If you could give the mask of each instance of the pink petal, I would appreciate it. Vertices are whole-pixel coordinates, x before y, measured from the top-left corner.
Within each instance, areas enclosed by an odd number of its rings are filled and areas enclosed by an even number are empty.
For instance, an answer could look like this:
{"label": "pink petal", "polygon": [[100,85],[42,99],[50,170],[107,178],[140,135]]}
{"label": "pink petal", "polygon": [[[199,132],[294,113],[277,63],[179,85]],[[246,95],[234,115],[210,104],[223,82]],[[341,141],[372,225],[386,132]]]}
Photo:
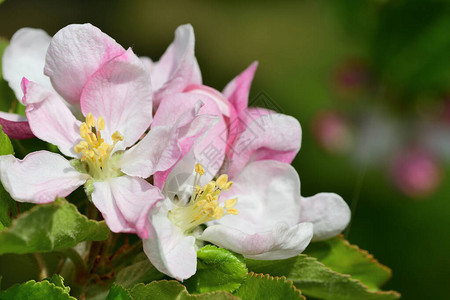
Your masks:
{"label": "pink petal", "polygon": [[232,106],[230,119],[228,125],[228,132],[227,151],[228,157],[232,158],[233,154],[233,147],[236,142],[236,139],[245,131],[248,126],[256,120],[263,116],[270,114],[274,114],[275,112],[271,110],[263,108],[256,107],[252,107],[248,108],[243,111],[238,115]]}
{"label": "pink petal", "polygon": [[247,258],[261,260],[276,260],[285,259],[299,255],[308,245],[313,235],[313,225],[310,223],[302,223],[290,226],[285,223],[279,223],[269,231],[259,232],[253,234],[249,234],[234,228],[221,225],[214,225],[206,229],[201,236],[201,238],[214,244],[243,255]]}
{"label": "pink petal", "polygon": [[161,101],[161,100],[170,94],[183,91],[189,84],[202,84],[201,75],[197,61],[194,54],[195,38],[193,28],[189,23],[178,27],[175,32],[175,38],[173,42],[168,48],[159,61],[153,64],[151,71],[152,84],[155,92],[154,99],[156,107]]}
{"label": "pink petal", "polygon": [[227,174],[232,177],[236,176],[247,164],[253,161],[266,160],[275,160],[286,163],[291,163],[294,158],[300,149],[302,132],[300,125],[295,118],[281,114],[266,114],[253,121],[237,138],[231,149],[233,152],[231,158],[229,158],[227,169]]}
{"label": "pink petal", "polygon": [[78,172],[71,166],[70,162],[65,159],[61,155],[45,151],[38,151],[28,155],[22,160],[17,159],[11,155],[0,156],[0,175],[3,186],[10,194],[12,198],[19,202],[42,203],[48,203],[54,201],[56,197],[65,197],[86,181],[89,176]]}
{"label": "pink petal", "polygon": [[320,193],[310,197],[301,197],[301,216],[300,218],[301,222],[311,222],[314,226],[314,234],[313,241],[324,240],[335,236],[344,230],[350,221],[351,213],[349,208],[345,201],[338,195],[333,193]]}
{"label": "pink petal", "polygon": [[61,95],[72,105],[78,106],[83,87],[88,79],[106,62],[115,57],[122,54],[126,51],[111,38],[90,24],[74,24],[65,27],[56,33],[51,42],[46,56],[45,75],[49,76],[55,89]]}
{"label": "pink petal", "polygon": [[256,69],[258,65],[258,62],[254,62],[245,70],[234,79],[224,88],[223,93],[225,96],[234,107],[239,116],[242,112],[246,110],[248,106],[248,101],[249,93],[251,85]]}
{"label": "pink petal", "polygon": [[[201,163],[207,172],[212,177],[216,174],[222,165],[225,154],[227,135],[226,124],[219,107],[217,106],[216,101],[206,94],[199,93],[193,92],[173,94],[162,102],[155,115],[152,126],[173,126],[181,115],[183,111],[190,111],[199,100],[204,104],[197,113],[201,116],[205,116],[207,118],[196,118],[190,126],[190,133],[180,137],[180,145],[182,149],[182,157],[192,149],[194,156],[193,168],[196,162]],[[161,187],[171,170],[156,173],[154,177],[156,184]],[[205,127],[208,123],[212,125],[205,134]],[[217,119],[217,123],[211,124],[213,118]]]}
{"label": "pink petal", "polygon": [[23,77],[29,78],[31,80],[47,87],[51,88],[50,79],[43,73],[47,49],[50,43],[51,37],[44,31],[40,29],[28,28],[21,28],[13,36],[8,47],[6,48],[2,58],[2,71],[3,77],[8,83],[11,88],[14,92],[18,100],[22,102],[23,92],[20,85]]}
{"label": "pink petal", "polygon": [[[151,130],[147,133],[143,139],[130,149],[124,153],[120,163],[122,171],[129,175],[145,178],[149,177],[157,172],[165,171],[171,168],[178,160],[182,154],[183,149],[179,142],[187,138],[194,141],[196,136],[203,133],[208,127],[208,123],[203,126],[195,126],[198,122],[191,124],[196,117],[200,106],[196,106],[186,111],[178,117],[173,126],[153,126]],[[186,142],[182,145],[186,148]]]}
{"label": "pink petal", "polygon": [[149,239],[143,240],[143,245],[144,251],[153,265],[161,272],[176,279],[181,281],[190,277],[195,274],[197,265],[197,255],[195,245],[195,238],[192,236],[186,236],[166,217],[171,207],[170,200],[167,199],[159,205],[149,214],[150,225],[149,223]]}
{"label": "pink petal", "polygon": [[76,119],[60,97],[52,90],[38,84],[31,82],[24,78],[22,83],[25,96],[23,100],[26,105],[26,113],[29,124],[34,135],[40,139],[56,145],[63,154],[75,158],[80,156],[74,152],[73,148],[81,139],[79,132],[79,127],[81,122]]}
{"label": "pink petal", "polygon": [[125,175],[120,177],[113,178],[103,182],[98,181],[93,183],[94,189],[92,200],[94,205],[98,208],[110,229],[114,232],[137,233],[140,237],[144,239],[148,237],[147,228],[146,230],[148,220],[147,217],[150,210],[156,203],[164,198],[158,189],[142,179]]}
{"label": "pink petal", "polygon": [[225,96],[218,91],[210,87],[203,85],[191,84],[182,92],[186,93],[191,92],[204,95],[213,100],[214,100],[219,109],[224,116],[229,117],[230,117],[230,110],[233,109],[228,100]]}
{"label": "pink petal", "polygon": [[92,113],[96,119],[101,115],[105,120],[105,129],[102,135],[107,142],[111,143],[111,136],[115,131],[119,131],[125,138],[121,146],[123,148],[133,145],[149,127],[152,120],[152,96],[150,79],[141,62],[130,48],[125,53],[104,64],[104,66],[89,79],[84,88],[81,97],[81,108],[84,115]]}
{"label": "pink petal", "polygon": [[9,114],[11,113],[0,112],[0,124],[4,133],[11,139],[27,139],[35,137],[32,131],[26,118],[17,114]]}

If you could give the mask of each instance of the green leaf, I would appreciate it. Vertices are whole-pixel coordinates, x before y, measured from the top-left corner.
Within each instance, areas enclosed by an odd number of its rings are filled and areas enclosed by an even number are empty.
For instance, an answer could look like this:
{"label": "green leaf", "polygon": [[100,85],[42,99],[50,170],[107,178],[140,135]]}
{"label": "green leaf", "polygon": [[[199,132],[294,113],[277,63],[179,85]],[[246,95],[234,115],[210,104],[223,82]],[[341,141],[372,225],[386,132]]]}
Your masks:
{"label": "green leaf", "polygon": [[136,262],[122,269],[118,272],[116,278],[114,282],[126,288],[131,288],[135,285],[139,283],[146,283],[150,282],[154,280],[159,280],[165,277],[165,275],[161,273],[151,264],[149,260],[144,253],[138,255]]}
{"label": "green leaf", "polygon": [[0,293],[0,299],[5,300],[28,299],[41,299],[64,300],[77,300],[70,296],[63,288],[56,286],[48,281],[36,282],[32,280],[22,284],[13,286],[7,290]]}
{"label": "green leaf", "polygon": [[118,285],[116,285],[114,284],[111,289],[105,300],[133,300],[133,299],[130,294],[130,292],[123,287]]}
{"label": "green leaf", "polygon": [[171,281],[163,280],[161,281],[154,281],[147,285],[141,284],[136,285],[130,292],[133,300],[145,300],[149,299],[168,300],[176,299],[179,300],[193,299],[204,300],[238,300],[239,298],[234,296],[228,292],[220,291],[195,295],[190,295],[186,289],[187,288],[176,281]]}
{"label": "green leaf", "polygon": [[188,290],[193,293],[201,293],[220,290],[232,292],[239,288],[245,277],[248,271],[242,258],[237,256],[226,249],[216,247],[211,245],[208,245],[198,250],[197,255],[198,261],[196,274],[184,282]]}
{"label": "green leaf", "polygon": [[250,270],[257,273],[269,274],[275,276],[284,276],[288,279],[293,281],[296,287],[300,289],[305,295],[321,299],[346,300],[357,300],[361,299],[374,300],[392,300],[397,299],[401,296],[393,291],[375,291],[371,290],[360,281],[356,279],[351,278],[350,275],[346,275],[335,272],[324,265],[315,258],[304,255],[299,256],[284,260],[265,261],[247,260],[247,265]]}
{"label": "green leaf", "polygon": [[90,240],[99,241],[108,238],[109,230],[105,223],[89,220],[83,215],[79,213],[75,206],[69,203],[65,199],[59,198],[52,203],[43,205],[37,205],[25,213],[21,214],[19,218],[15,219],[10,227],[0,231],[0,255],[6,253],[15,253],[19,254],[41,252],[56,251],[72,247],[83,241]]}
{"label": "green leaf", "polygon": [[55,274],[50,277],[46,279],[45,280],[53,284],[58,287],[60,287],[67,293],[71,292],[70,291],[70,287],[66,287],[64,284],[64,278],[61,276],[57,274]]}
{"label": "green leaf", "polygon": [[3,155],[14,154],[14,150],[10,140],[8,136],[4,133],[1,126],[0,127],[0,155]]}
{"label": "green leaf", "polygon": [[[0,230],[11,225],[11,215],[17,213],[16,204],[15,202],[5,190],[0,182]],[[11,142],[7,135],[3,131],[0,125],[0,155],[14,154],[14,150],[12,146]]]}
{"label": "green leaf", "polygon": [[356,246],[349,244],[341,235],[325,241],[312,243],[311,243],[303,253],[316,258],[326,266],[336,272],[344,274],[349,274],[353,278],[359,280],[370,288],[375,290],[382,286],[391,276],[391,270],[387,267],[379,263],[372,255]]}
{"label": "green leaf", "polygon": [[268,275],[249,273],[245,281],[234,294],[244,300],[253,300],[266,299],[275,300],[279,299],[281,300],[288,299],[292,300],[297,299],[307,299],[302,296],[300,291],[293,284],[293,282],[288,280],[284,277],[273,277]]}

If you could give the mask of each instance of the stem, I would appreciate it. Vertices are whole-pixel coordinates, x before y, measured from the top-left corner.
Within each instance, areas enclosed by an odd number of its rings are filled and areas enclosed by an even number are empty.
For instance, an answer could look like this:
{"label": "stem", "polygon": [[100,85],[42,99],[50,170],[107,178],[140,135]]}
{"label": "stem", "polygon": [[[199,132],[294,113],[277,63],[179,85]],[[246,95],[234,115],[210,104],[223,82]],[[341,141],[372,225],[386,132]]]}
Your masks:
{"label": "stem", "polygon": [[33,255],[35,259],[39,269],[40,270],[39,275],[39,279],[42,280],[48,277],[48,269],[46,263],[43,258],[41,254],[37,253],[34,253]]}
{"label": "stem", "polygon": [[136,251],[138,251],[142,249],[142,242],[140,241],[131,246],[127,245],[125,245],[118,249],[114,254],[111,259],[114,266],[118,266],[125,260],[131,256]]}
{"label": "stem", "polygon": [[87,277],[87,270],[86,265],[84,261],[80,255],[75,249],[71,248],[70,248],[58,252],[56,252],[64,257],[65,257],[69,258],[72,262],[75,268],[75,282],[80,283],[84,283]]}

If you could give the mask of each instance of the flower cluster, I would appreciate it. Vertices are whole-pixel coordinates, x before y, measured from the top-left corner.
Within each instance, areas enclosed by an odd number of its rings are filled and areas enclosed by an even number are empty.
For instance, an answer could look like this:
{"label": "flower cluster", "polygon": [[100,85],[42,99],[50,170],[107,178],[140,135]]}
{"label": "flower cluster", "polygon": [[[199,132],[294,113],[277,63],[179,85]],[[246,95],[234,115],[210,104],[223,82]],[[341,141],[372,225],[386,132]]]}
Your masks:
{"label": "flower cluster", "polygon": [[25,108],[26,117],[0,112],[0,123],[7,134],[16,139],[35,137],[57,146],[61,154],[45,151],[37,151],[20,160],[11,155],[0,156],[1,183],[14,199],[21,202],[47,203],[68,195],[80,186],[84,186],[88,199],[97,207],[112,232],[137,233],[143,240],[144,250],[153,265],[163,273],[182,281],[196,273],[197,249],[205,243],[211,243],[254,259],[269,260],[289,258],[300,254],[310,242],[330,238],[341,232],[349,223],[350,211],[342,197],[332,193],[322,193],[309,197],[301,197],[299,176],[290,164],[301,148],[301,126],[295,118],[267,109],[248,107],[249,90],[257,67],[255,62],[229,83],[222,92],[202,84],[201,73],[194,52],[194,34],[191,25],[180,26],[175,33],[175,39],[159,61],[137,56],[131,48],[125,49],[97,28],[89,24],[67,26],[51,37],[41,30],[27,28],[19,30],[13,37],[3,56],[3,75]]}

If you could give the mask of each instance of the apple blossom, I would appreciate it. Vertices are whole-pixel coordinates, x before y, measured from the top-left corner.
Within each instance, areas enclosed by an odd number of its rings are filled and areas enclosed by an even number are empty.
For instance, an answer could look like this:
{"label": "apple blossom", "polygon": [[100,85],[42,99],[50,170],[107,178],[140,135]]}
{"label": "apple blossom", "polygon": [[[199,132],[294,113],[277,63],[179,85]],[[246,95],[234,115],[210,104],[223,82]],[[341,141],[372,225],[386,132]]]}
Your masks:
{"label": "apple blossom", "polygon": [[[344,200],[336,194],[323,193],[307,198],[300,196],[300,181],[294,168],[288,164],[300,149],[301,129],[299,123],[294,118],[262,109],[247,107],[248,92],[256,63],[248,69],[225,88],[228,97],[209,87],[192,85],[183,92],[174,96],[187,100],[192,94],[210,99],[209,105],[214,107],[228,122],[237,121],[241,129],[233,134],[227,127],[227,144],[220,147],[223,154],[218,161],[221,165],[226,152],[230,153],[220,171],[229,170],[228,174],[217,175],[218,169],[211,171],[198,162],[202,157],[194,153],[195,146],[171,169],[169,174],[160,182],[165,199],[151,209],[148,222],[149,239],[144,240],[144,250],[154,266],[164,273],[180,280],[188,278],[196,272],[196,251],[199,244],[207,241],[254,259],[280,259],[292,257],[302,252],[311,241],[329,238],[341,232],[349,222],[350,211]],[[178,102],[163,99],[155,115],[155,121],[161,109],[167,117],[166,109],[174,111]],[[248,140],[249,134],[256,134],[251,143],[244,145],[242,141]],[[214,145],[220,139],[209,136]]]}
{"label": "apple blossom", "polygon": [[319,145],[327,151],[337,153],[342,153],[349,152],[352,147],[353,139],[352,133],[347,120],[342,115],[337,112],[331,111],[321,111],[315,115],[312,125],[312,131]]}
{"label": "apple blossom", "polygon": [[191,85],[186,88],[185,92],[201,94],[207,96],[215,101],[227,123],[226,152],[225,162],[222,167],[221,171],[231,176],[237,175],[239,170],[250,161],[269,159],[273,159],[290,164],[301,147],[301,131],[299,123],[295,118],[263,108],[255,107],[248,107],[248,100],[250,87],[258,64],[255,62],[229,83],[221,93],[209,87],[201,85]]}
{"label": "apple blossom", "polygon": [[[65,73],[55,73],[52,57],[56,51],[64,51],[64,49],[56,48],[50,44],[52,39],[44,30],[31,28],[22,28],[15,33],[11,39],[10,44],[6,49],[2,58],[2,75],[14,92],[18,100],[22,104],[23,93],[21,87],[21,83],[23,76],[52,90],[56,89],[64,99],[69,108],[75,113],[77,117],[81,117],[78,92],[87,77],[106,61],[116,55],[125,51],[110,38],[106,36],[104,40],[104,45],[100,45],[98,40],[103,38],[102,34],[93,33],[88,40],[83,40],[83,35],[68,37],[61,32],[53,39],[56,44],[67,38],[78,42],[76,49],[68,49],[69,56],[56,62],[72,67],[72,55],[84,55],[83,52],[88,51],[90,45],[98,46],[96,55],[104,55],[103,59],[97,56],[93,61],[86,63],[86,70],[73,77],[73,89],[67,88],[67,91],[61,90],[62,81],[56,77]],[[144,66],[150,73],[154,96],[152,101],[158,105],[162,98],[174,92],[181,92],[188,84],[201,84],[201,73],[194,54],[195,39],[193,29],[189,23],[178,27],[175,33],[175,39],[158,62],[153,62],[149,57],[140,57]],[[0,124],[5,132],[10,138],[23,139],[34,137],[26,118],[17,114],[0,112]],[[44,65],[46,65],[46,69],[43,73]],[[54,79],[50,80],[50,74]],[[85,30],[80,27],[80,31]],[[50,53],[47,55],[48,48]]]}
{"label": "apple blossom", "polygon": [[[200,187],[198,183],[206,171],[197,163],[195,169],[196,176],[192,185],[190,197],[184,201],[187,189],[185,183],[179,185],[177,180],[166,181],[164,201],[157,203],[151,210],[149,216],[149,239],[144,240],[144,250],[152,263],[162,272],[180,280],[188,278],[196,272],[196,256],[197,244],[202,241],[207,241],[241,254],[249,258],[268,260],[289,258],[302,252],[312,239],[317,240],[329,238],[341,232],[349,222],[350,212],[348,206],[337,194],[323,193],[308,198],[300,197],[300,181],[294,168],[288,164],[272,160],[262,160],[248,164],[232,182],[228,180],[228,176],[224,174]],[[191,170],[175,167],[172,172],[180,172],[173,175],[172,179],[183,176]],[[199,227],[202,223],[208,226],[203,232]]]}
{"label": "apple blossom", "polygon": [[415,198],[426,197],[435,191],[441,183],[443,175],[437,159],[434,155],[425,149],[414,147],[409,147],[408,149],[404,149],[400,152],[397,155],[391,164],[391,176],[398,189],[406,195]]}
{"label": "apple blossom", "polygon": [[[70,25],[60,30],[52,39],[47,52],[45,71],[55,89],[23,79],[22,83],[23,101],[26,106],[26,115],[31,129],[35,136],[57,146],[64,155],[74,159],[70,161],[58,154],[45,151],[33,152],[20,161],[11,155],[0,156],[0,173],[2,184],[15,200],[20,202],[43,203],[53,202],[56,197],[64,197],[83,184],[94,204],[100,211],[111,230],[115,232],[136,232],[143,238],[147,237],[146,226],[148,210],[162,198],[160,190],[144,180],[156,172],[168,169],[178,160],[181,153],[180,139],[194,139],[208,128],[210,119],[196,117],[198,106],[185,110],[172,126],[153,126],[143,139],[138,141],[152,123],[152,94],[149,73],[131,49],[125,50],[112,39],[90,24],[80,25]],[[84,118],[84,123],[77,119],[74,113]]]}

